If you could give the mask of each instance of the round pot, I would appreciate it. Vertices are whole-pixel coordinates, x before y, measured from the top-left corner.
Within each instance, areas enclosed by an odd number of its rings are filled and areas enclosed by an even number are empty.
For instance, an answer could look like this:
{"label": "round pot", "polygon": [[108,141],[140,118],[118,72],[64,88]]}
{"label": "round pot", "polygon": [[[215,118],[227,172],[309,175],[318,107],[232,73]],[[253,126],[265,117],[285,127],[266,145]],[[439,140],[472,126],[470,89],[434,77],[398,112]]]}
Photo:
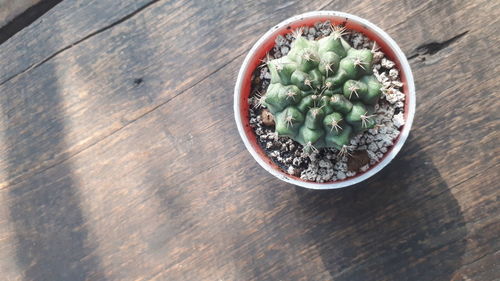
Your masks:
{"label": "round pot", "polygon": [[[257,162],[270,173],[283,181],[296,185],[312,189],[335,189],[350,186],[363,181],[374,175],[391,162],[401,149],[409,134],[415,112],[416,99],[414,82],[410,66],[404,54],[392,38],[380,28],[367,20],[347,13],[332,11],[316,11],[294,16],[273,27],[257,41],[247,55],[240,69],[234,91],[234,113],[239,133],[247,149]],[[330,20],[334,25],[344,24],[348,30],[354,30],[360,32],[377,43],[389,59],[395,62],[397,67],[400,71],[400,78],[404,84],[402,92],[406,95],[404,110],[405,124],[400,130],[400,134],[392,146],[380,161],[364,172],[358,172],[355,176],[338,181],[322,183],[311,182],[303,180],[298,177],[287,174],[278,167],[259,145],[255,134],[250,126],[249,117],[249,105],[248,101],[251,90],[251,81],[252,73],[261,62],[260,60],[273,48],[277,35],[283,35],[301,26],[313,26],[316,22]]]}

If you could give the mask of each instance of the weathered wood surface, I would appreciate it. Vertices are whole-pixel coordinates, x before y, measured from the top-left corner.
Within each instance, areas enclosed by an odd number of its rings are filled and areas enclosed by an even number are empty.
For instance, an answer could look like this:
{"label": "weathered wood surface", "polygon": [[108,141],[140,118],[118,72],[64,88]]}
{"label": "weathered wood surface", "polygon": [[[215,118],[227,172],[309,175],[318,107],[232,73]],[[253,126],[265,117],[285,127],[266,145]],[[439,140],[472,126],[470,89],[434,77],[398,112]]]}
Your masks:
{"label": "weathered wood surface", "polygon": [[42,0],[0,0],[0,27],[5,25],[26,10],[32,6],[40,2]]}
{"label": "weathered wood surface", "polygon": [[[260,1],[88,1],[66,0],[0,46],[0,249],[0,271],[6,280],[499,280],[500,274],[499,144],[498,90],[500,5],[495,1]],[[267,28],[291,15],[317,9],[334,9],[359,14],[385,29],[411,58],[417,89],[417,115],[410,138],[397,159],[374,178],[354,188],[325,192],[310,191],[284,184],[262,170],[243,147],[232,117],[232,95],[236,74],[248,49]]]}
{"label": "weathered wood surface", "polygon": [[33,23],[44,14],[63,0],[0,0],[0,44],[2,44],[21,30]]}

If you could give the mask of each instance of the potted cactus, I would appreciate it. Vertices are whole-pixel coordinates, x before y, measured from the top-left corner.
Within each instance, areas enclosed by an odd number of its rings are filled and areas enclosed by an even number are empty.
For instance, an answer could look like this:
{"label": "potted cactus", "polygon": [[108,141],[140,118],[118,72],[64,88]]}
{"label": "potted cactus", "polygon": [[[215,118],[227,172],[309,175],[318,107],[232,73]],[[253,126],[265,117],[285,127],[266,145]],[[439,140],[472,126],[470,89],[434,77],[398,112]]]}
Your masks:
{"label": "potted cactus", "polygon": [[[384,32],[369,22],[349,14],[327,11],[309,13],[290,18],[274,27],[256,43],[246,58],[240,71],[235,89],[235,115],[239,131],[247,148],[261,166],[282,180],[308,188],[325,189],[344,187],[364,180],[377,172],[394,158],[407,137],[413,118],[415,103],[413,79],[406,58],[394,41]],[[350,165],[356,161],[362,162],[362,166]]]}

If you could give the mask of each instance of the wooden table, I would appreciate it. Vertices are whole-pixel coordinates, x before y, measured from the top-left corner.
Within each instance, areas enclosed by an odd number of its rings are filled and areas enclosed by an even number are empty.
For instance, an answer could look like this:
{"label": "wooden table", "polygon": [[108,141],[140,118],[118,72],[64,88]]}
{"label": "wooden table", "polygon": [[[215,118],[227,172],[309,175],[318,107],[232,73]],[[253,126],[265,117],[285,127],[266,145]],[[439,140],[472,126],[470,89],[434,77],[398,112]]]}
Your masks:
{"label": "wooden table", "polygon": [[[3,280],[71,281],[86,280],[475,280],[500,280],[499,136],[500,1],[459,1],[269,1],[65,0],[0,46],[0,270]],[[400,45],[410,59],[416,81],[418,106],[412,134],[395,161],[367,182],[344,190],[317,192],[288,185],[269,175],[253,160],[240,139],[233,118],[233,89],[238,69],[251,46],[269,27],[294,14],[321,9],[354,13],[384,28]]]}

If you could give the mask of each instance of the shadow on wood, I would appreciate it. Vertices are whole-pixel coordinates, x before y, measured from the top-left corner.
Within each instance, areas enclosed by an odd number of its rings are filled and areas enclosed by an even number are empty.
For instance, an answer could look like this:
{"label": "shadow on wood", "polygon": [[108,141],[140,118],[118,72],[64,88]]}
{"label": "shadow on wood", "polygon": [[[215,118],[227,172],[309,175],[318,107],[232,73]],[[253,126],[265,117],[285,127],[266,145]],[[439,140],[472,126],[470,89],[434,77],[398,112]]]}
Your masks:
{"label": "shadow on wood", "polygon": [[[98,258],[93,255],[95,245],[88,238],[85,218],[80,207],[78,186],[72,176],[71,164],[67,162],[58,165],[58,169],[51,169],[23,180],[15,182],[9,181],[8,196],[10,215],[15,232],[16,262],[25,280],[49,281],[64,280],[105,280],[100,269]],[[61,109],[61,99],[55,65],[51,63],[47,65],[44,76],[51,77],[37,89],[32,89],[19,94],[18,96],[4,95],[0,96],[0,108],[6,120],[6,133],[4,137],[8,151],[6,157],[8,177],[13,179],[17,172],[26,168],[30,159],[34,161],[48,155],[61,153],[65,148],[65,134],[64,113]]]}
{"label": "shadow on wood", "polygon": [[465,250],[466,227],[459,205],[428,156],[422,153],[416,139],[411,139],[398,157],[378,175],[362,186],[357,186],[350,189],[319,192],[300,189],[295,189],[299,200],[297,215],[314,246],[319,252],[323,264],[333,280],[450,280],[453,274],[461,265],[461,260]]}

